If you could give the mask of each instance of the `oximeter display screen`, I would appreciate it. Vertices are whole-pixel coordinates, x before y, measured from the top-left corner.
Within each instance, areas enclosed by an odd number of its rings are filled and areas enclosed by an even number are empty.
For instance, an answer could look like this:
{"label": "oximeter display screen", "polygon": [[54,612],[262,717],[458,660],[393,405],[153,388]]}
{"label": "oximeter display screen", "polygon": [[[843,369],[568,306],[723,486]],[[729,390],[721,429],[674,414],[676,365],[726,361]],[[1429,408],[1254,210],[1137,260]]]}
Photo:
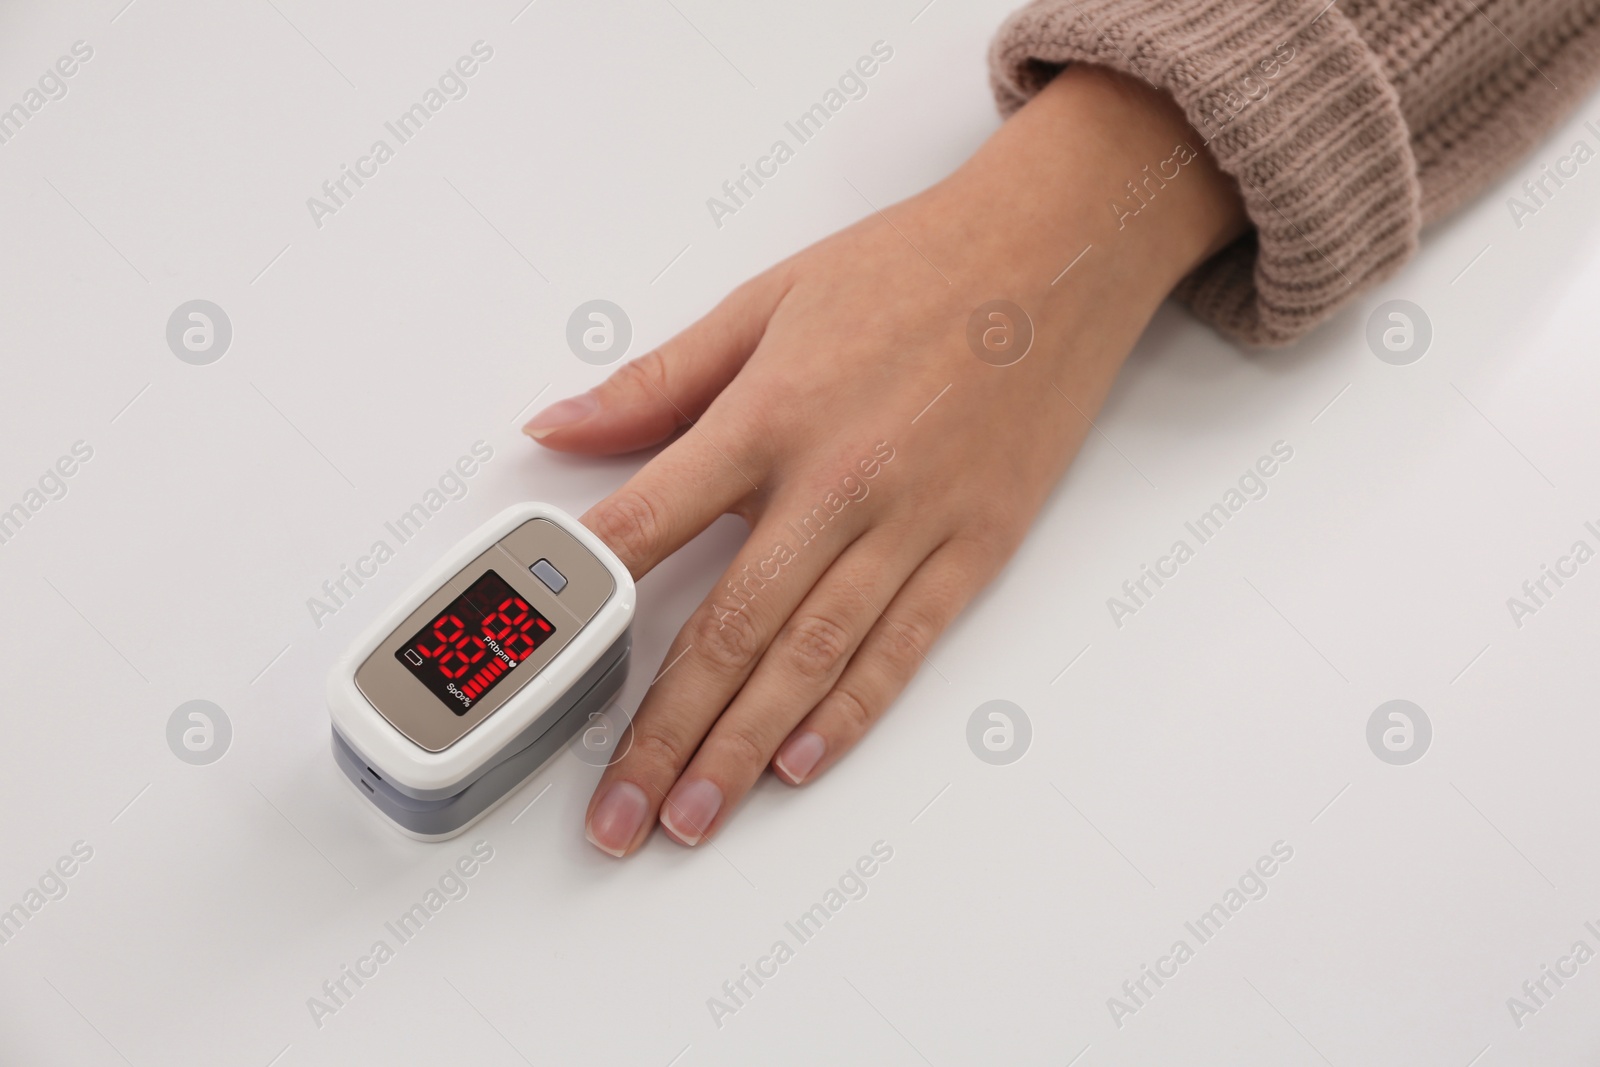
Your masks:
{"label": "oximeter display screen", "polygon": [[462,715],[555,633],[552,624],[529,605],[503,578],[490,569],[460,596],[441,611],[432,622],[396,652],[396,658],[455,714]]}

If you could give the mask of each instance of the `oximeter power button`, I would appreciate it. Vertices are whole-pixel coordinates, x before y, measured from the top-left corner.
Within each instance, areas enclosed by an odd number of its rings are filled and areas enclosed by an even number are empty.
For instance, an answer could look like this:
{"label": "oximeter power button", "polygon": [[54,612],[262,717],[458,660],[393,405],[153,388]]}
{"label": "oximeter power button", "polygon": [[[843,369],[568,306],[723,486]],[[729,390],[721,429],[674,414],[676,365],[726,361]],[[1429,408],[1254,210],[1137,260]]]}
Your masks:
{"label": "oximeter power button", "polygon": [[560,594],[567,584],[567,578],[547,559],[540,559],[528,568],[553,594]]}

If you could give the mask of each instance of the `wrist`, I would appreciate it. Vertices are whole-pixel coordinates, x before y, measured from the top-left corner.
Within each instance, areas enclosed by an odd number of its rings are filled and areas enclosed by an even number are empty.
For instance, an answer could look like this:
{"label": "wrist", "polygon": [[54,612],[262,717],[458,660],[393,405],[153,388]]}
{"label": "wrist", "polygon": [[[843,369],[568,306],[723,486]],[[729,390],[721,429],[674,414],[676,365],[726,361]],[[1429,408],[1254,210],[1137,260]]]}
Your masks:
{"label": "wrist", "polygon": [[967,218],[963,236],[981,262],[1006,264],[1004,273],[1019,280],[1043,278],[1037,296],[1048,305],[1068,302],[1102,310],[1110,302],[1142,311],[1140,326],[1182,277],[1247,230],[1247,219],[1234,180],[1219,170],[1176,104],[1165,93],[1135,79],[1102,68],[1075,65],[1064,71],[1015,115],[935,192],[955,200],[954,216]]}

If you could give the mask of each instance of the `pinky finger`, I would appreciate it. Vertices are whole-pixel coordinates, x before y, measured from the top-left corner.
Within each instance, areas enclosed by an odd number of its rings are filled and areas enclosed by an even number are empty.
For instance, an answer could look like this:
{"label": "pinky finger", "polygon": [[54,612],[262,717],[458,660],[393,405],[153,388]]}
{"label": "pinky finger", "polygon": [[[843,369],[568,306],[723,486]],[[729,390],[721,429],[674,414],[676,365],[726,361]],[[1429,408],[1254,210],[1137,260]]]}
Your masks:
{"label": "pinky finger", "polygon": [[947,541],[919,566],[887,606],[874,605],[881,613],[831,691],[794,729],[775,754],[771,765],[779,778],[795,786],[813,779],[850,749],[883,714],[920,668],[927,664],[928,650],[985,579],[991,569],[978,559],[974,548]]}

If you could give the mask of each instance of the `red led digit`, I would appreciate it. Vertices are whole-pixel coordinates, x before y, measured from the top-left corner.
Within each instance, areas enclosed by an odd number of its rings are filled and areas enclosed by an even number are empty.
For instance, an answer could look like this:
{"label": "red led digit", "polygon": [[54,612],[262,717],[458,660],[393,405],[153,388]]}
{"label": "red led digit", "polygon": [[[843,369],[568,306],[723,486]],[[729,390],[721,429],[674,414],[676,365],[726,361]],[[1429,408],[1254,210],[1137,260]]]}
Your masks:
{"label": "red led digit", "polygon": [[468,665],[476,663],[484,658],[487,650],[485,642],[479,637],[464,633],[457,642],[454,651],[461,655]]}
{"label": "red led digit", "polygon": [[[510,597],[502,601],[497,609],[486,617],[483,624],[485,634],[508,646],[508,638],[514,640],[516,631],[527,631],[530,607],[520,597]],[[508,653],[515,654],[513,649],[506,647]]]}
{"label": "red led digit", "polygon": [[[471,638],[466,642],[462,642],[441,656],[438,662],[440,670],[447,678],[456,679],[463,677],[485,653],[485,648],[482,642],[475,638]],[[476,642],[476,649],[472,648],[472,642]]]}
{"label": "red led digit", "polygon": [[524,659],[536,649],[537,643],[526,633],[528,625],[525,621],[520,629],[506,640],[505,645],[506,651],[519,662]]}
{"label": "red led digit", "polygon": [[486,635],[502,643],[514,629],[514,624],[503,610],[494,612],[485,618],[483,628]]}
{"label": "red led digit", "polygon": [[[481,639],[469,633],[459,619],[454,614],[442,618],[435,626],[435,636],[447,641],[452,646],[440,655],[437,661],[441,672],[446,678],[459,679],[477,662],[483,658],[487,647]],[[456,632],[447,639],[443,637],[446,621],[456,626]]]}
{"label": "red led digit", "polygon": [[[430,650],[419,640],[415,642],[416,649],[427,658],[434,658],[446,651],[449,646],[457,643],[461,635],[465,634],[465,627],[455,615],[446,613],[435,620],[431,627],[433,638],[438,642],[437,646]],[[449,625],[455,626],[455,633],[451,634],[446,632]]]}

